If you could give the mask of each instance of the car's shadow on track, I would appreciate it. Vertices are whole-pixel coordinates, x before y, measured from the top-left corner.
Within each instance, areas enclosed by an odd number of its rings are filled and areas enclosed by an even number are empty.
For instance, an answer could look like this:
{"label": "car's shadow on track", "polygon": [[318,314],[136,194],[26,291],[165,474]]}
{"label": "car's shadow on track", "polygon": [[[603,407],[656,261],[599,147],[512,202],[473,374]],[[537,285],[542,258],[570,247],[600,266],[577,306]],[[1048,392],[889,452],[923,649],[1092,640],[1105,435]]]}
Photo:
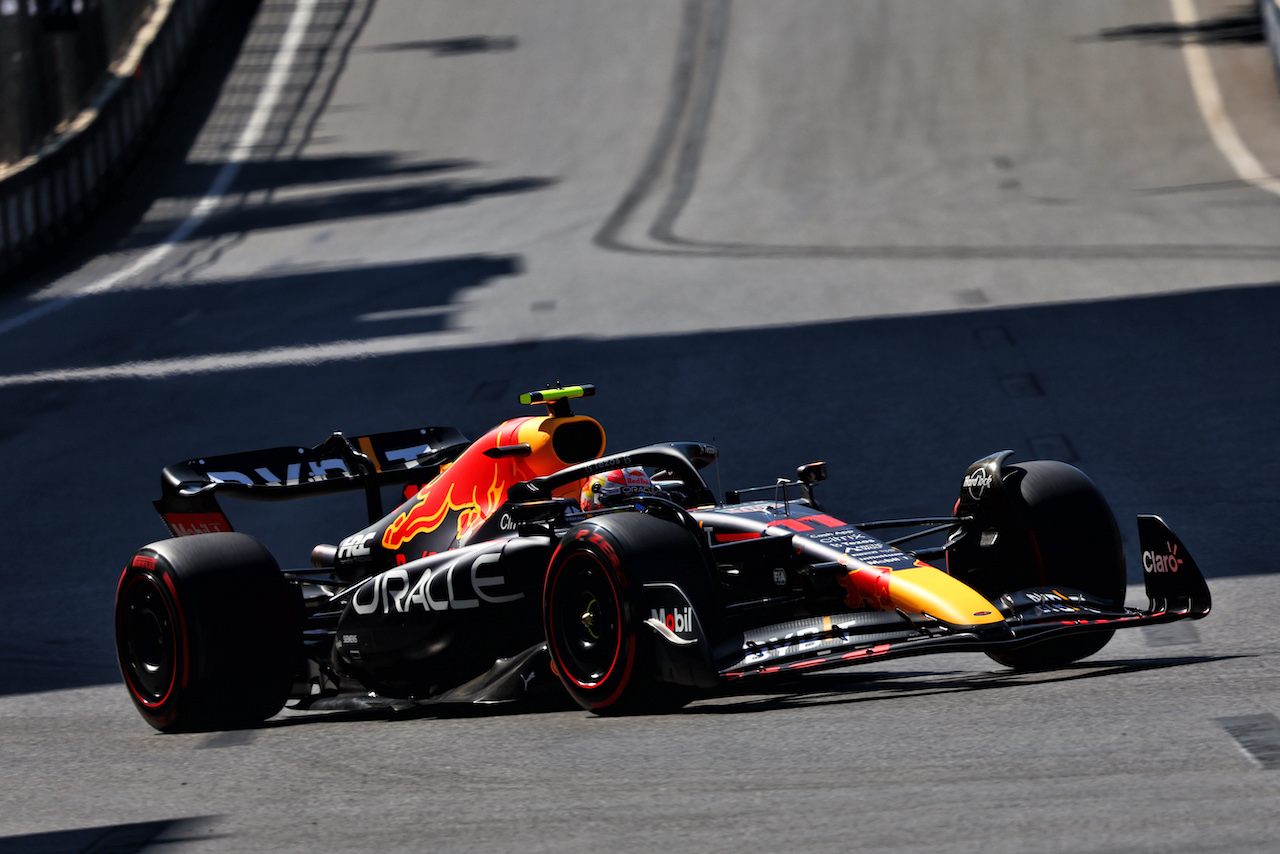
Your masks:
{"label": "car's shadow on track", "polygon": [[[1166,657],[1078,663],[1053,670],[1020,672],[938,671],[921,670],[871,674],[846,672],[810,674],[789,679],[753,680],[717,691],[695,701],[693,705],[667,715],[737,715],[821,706],[833,706],[1002,689],[1010,689],[1140,673],[1226,661],[1250,656],[1223,655]],[[535,700],[494,703],[440,703],[377,705],[355,698],[323,708],[291,711],[251,729],[268,730],[323,723],[393,721],[427,719],[493,718],[541,713],[572,712],[587,714],[566,695],[550,693]]]}
{"label": "car's shadow on track", "polygon": [[565,693],[550,693],[534,700],[485,703],[447,702],[427,702],[420,704],[400,703],[389,705],[376,702],[371,703],[355,700],[348,703],[346,708],[330,707],[292,710],[250,729],[273,729],[328,722],[383,721],[402,721],[420,719],[493,718],[541,713],[583,711]]}
{"label": "car's shadow on track", "polygon": [[886,674],[862,674],[846,673],[812,674],[783,681],[736,686],[711,698],[713,702],[700,703],[683,710],[682,714],[712,715],[741,714],[805,707],[841,705],[1033,686],[1131,674],[1224,661],[1245,656],[1188,656],[1079,663],[1052,670],[984,672],[945,671],[940,672],[916,671]]}

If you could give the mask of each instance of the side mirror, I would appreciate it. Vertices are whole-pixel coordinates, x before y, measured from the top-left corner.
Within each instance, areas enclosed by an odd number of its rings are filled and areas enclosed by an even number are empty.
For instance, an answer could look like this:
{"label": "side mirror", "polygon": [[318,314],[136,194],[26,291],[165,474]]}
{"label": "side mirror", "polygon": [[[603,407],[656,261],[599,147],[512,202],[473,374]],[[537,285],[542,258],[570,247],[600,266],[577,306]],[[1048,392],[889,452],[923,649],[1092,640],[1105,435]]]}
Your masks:
{"label": "side mirror", "polygon": [[808,486],[827,480],[827,470],[825,462],[813,462],[800,466],[797,470],[797,480]]}
{"label": "side mirror", "polygon": [[827,471],[825,462],[817,461],[800,466],[797,470],[797,479],[801,485],[802,493],[806,502],[821,513],[822,509],[814,494],[814,484],[827,480]]}

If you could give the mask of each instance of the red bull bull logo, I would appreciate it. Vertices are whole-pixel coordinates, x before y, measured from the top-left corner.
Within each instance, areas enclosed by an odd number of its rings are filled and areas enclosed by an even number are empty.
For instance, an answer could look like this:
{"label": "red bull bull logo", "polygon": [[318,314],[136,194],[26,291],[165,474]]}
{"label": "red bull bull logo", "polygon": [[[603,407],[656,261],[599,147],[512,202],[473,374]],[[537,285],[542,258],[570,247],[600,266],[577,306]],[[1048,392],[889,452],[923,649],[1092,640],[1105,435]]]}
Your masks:
{"label": "red bull bull logo", "polygon": [[854,566],[852,562],[842,561],[849,568],[849,572],[838,579],[838,583],[846,589],[845,605],[854,608],[868,607],[877,610],[893,610],[893,600],[889,590],[893,571],[888,567],[876,566]]}
{"label": "red bull bull logo", "polygon": [[[469,487],[456,481],[447,484],[434,482],[420,489],[411,507],[397,516],[383,534],[382,547],[395,552],[415,537],[436,531],[452,518],[456,520],[456,537],[462,538],[469,534],[500,506],[506,495],[507,483],[495,466],[492,475],[493,479],[488,487],[473,486]],[[455,497],[455,493],[462,493],[462,498]]]}

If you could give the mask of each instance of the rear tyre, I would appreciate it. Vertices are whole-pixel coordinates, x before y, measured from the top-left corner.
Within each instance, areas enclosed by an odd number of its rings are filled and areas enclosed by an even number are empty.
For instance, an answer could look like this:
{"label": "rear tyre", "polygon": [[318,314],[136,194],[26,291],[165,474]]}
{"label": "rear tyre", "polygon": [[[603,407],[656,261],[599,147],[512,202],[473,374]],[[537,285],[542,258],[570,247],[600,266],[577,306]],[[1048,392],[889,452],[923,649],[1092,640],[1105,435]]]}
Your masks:
{"label": "rear tyre", "polygon": [[693,699],[695,689],[659,680],[653,656],[653,631],[644,624],[643,582],[671,581],[697,599],[709,584],[708,571],[699,546],[690,533],[678,525],[641,514],[622,513],[583,523],[567,533],[550,564],[544,588],[543,607],[544,627],[553,667],[570,696],[582,707],[601,715],[674,712]]}
{"label": "rear tyre", "polygon": [[115,601],[115,632],[118,659],[128,692],[142,717],[156,729],[166,732],[236,728],[254,725],[278,713],[288,698],[301,652],[301,611],[298,591],[284,579],[273,557],[257,539],[239,533],[215,533],[156,542],[138,551],[120,578]]}
{"label": "rear tyre", "polygon": [[[1082,472],[1067,464],[1054,461],[1032,461],[1005,467],[1002,477],[1016,516],[1026,528],[1032,554],[993,571],[990,577],[1000,579],[997,589],[987,589],[979,573],[971,584],[982,594],[993,601],[1006,593],[1025,588],[1063,586],[1086,592],[1117,605],[1123,605],[1126,588],[1125,560],[1118,526],[1110,507],[1089,478]],[[1021,670],[1052,669],[1097,653],[1108,643],[1115,631],[1108,630],[1049,640],[1014,651],[988,654],[998,663]]]}

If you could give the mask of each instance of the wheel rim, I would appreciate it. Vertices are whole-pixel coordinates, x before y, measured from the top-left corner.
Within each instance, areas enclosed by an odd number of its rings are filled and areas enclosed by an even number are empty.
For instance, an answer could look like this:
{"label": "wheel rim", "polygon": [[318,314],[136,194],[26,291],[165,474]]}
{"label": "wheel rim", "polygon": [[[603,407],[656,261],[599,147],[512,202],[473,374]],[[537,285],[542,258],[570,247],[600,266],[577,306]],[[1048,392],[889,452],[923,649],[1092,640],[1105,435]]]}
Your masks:
{"label": "wheel rim", "polygon": [[155,581],[148,576],[138,576],[131,580],[121,597],[118,615],[118,649],[124,674],[131,691],[140,702],[149,707],[162,706],[172,693],[177,677],[178,638],[172,608]]}
{"label": "wheel rim", "polygon": [[580,688],[591,689],[607,682],[618,662],[622,651],[621,606],[611,574],[595,555],[588,552],[580,552],[568,558],[557,575],[550,595],[549,612],[553,645],[560,665],[566,677]]}

